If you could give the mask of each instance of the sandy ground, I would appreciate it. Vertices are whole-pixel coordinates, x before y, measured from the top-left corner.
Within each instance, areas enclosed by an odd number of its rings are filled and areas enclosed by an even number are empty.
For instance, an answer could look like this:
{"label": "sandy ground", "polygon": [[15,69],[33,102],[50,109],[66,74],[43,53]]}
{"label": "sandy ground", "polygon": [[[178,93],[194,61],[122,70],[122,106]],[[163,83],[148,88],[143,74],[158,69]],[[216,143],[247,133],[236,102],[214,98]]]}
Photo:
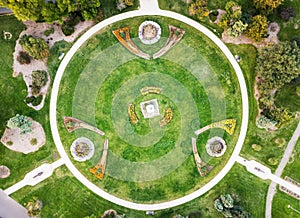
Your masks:
{"label": "sandy ground", "polygon": [[[4,133],[1,139],[1,141],[8,149],[26,154],[37,151],[38,149],[46,143],[46,138],[44,130],[40,123],[37,122],[32,120],[32,133],[20,134],[20,130],[17,128],[12,129],[6,128]],[[36,145],[31,145],[30,141],[36,137],[37,143]],[[12,145],[8,145],[9,140],[13,143]]]}
{"label": "sandy ground", "polygon": [[[93,25],[93,21],[87,21],[81,22],[75,26],[75,32],[70,36],[65,36],[62,32],[61,27],[58,23],[50,24],[42,23],[38,23],[30,21],[27,21],[23,23],[26,25],[27,29],[20,34],[19,39],[23,34],[31,35],[34,37],[41,37],[46,41],[50,48],[58,41],[64,40],[68,42],[72,42],[81,34]],[[15,47],[15,51],[13,55],[14,59],[13,66],[13,76],[15,77],[22,74],[27,87],[28,96],[31,96],[31,89],[29,86],[32,82],[31,75],[32,71],[37,70],[42,70],[47,71],[47,64],[46,66],[47,59],[41,60],[36,60],[32,59],[31,63],[22,65],[17,61],[17,57],[20,51],[24,51],[23,50],[19,43],[18,39]],[[46,85],[42,89],[40,93],[43,97],[41,104],[37,106],[28,105],[36,110],[40,110],[43,107],[46,94],[50,84],[50,77],[48,77],[48,81]],[[54,33],[47,37],[42,33],[46,30],[52,27],[54,28]]]}

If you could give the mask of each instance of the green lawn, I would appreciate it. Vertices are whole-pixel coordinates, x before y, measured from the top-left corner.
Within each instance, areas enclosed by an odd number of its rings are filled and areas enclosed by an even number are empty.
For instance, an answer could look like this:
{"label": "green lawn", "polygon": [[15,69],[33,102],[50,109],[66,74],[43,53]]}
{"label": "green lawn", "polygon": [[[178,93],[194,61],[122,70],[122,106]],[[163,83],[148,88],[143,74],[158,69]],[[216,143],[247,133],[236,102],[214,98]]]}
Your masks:
{"label": "green lawn", "polygon": [[[162,39],[156,47],[148,47],[140,43],[138,39],[132,39],[143,49],[153,51],[164,43],[168,34],[166,30],[169,23],[183,28],[187,31],[183,40],[162,58],[149,61],[137,59],[120,45],[111,33],[112,29],[130,24],[132,37],[136,37],[138,25],[146,19],[142,17],[120,22],[91,38],[76,54],[67,68],[61,84],[58,105],[58,121],[61,137],[67,151],[74,138],[85,135],[93,139],[96,146],[95,156],[90,161],[83,163],[74,163],[84,175],[100,187],[116,195],[132,200],[152,202],[176,198],[199,188],[217,174],[229,158],[237,139],[240,126],[240,95],[236,77],[230,65],[220,51],[213,45],[211,41],[191,28],[179,22],[157,17],[150,18],[162,26]],[[152,131],[141,137],[135,133],[128,134],[127,130],[129,123],[127,113],[127,105],[132,101],[136,103],[140,100],[150,100],[152,96],[142,97],[139,93],[141,88],[147,86],[158,86],[163,88],[162,95],[157,97],[161,103],[165,101],[174,104],[174,120],[164,129],[159,129],[157,120],[151,121]],[[215,129],[204,134],[197,141],[199,152],[204,155],[206,161],[214,165],[214,169],[208,177],[199,180],[199,176],[191,152],[190,140],[194,130],[190,126],[193,120],[197,118],[199,112],[201,126],[206,126],[212,122],[227,118],[237,118],[237,130],[233,136],[228,136],[221,131]],[[107,174],[103,182],[97,180],[87,171],[100,159],[104,139],[86,131],[81,131],[67,135],[63,126],[61,117],[65,115],[74,116],[94,124],[100,129],[104,131],[109,139],[110,152],[108,157]],[[221,160],[206,157],[203,148],[208,138],[214,135],[224,137],[228,145],[228,150]],[[157,164],[157,171],[138,170],[139,164],[126,165],[120,157],[133,162],[147,162],[162,158],[167,154],[171,161],[166,164]],[[168,167],[175,166],[180,167],[167,176],[158,170],[162,166]],[[154,175],[157,181],[137,183],[133,181],[142,181],[141,178],[152,178]],[[180,149],[184,147],[186,155],[180,152],[175,156],[171,151]],[[220,106],[224,95],[226,107]],[[217,88],[213,81],[218,81],[221,88]],[[216,75],[214,80],[210,79],[206,75]],[[175,82],[167,78],[176,78]],[[189,54],[187,56],[177,54]],[[198,111],[195,118],[195,110]],[[153,163],[165,163],[163,161]],[[105,48],[109,48],[106,52]]]}
{"label": "green lawn", "polygon": [[[202,196],[188,203],[166,210],[160,211],[157,213],[157,217],[172,217],[177,214],[185,216],[192,212],[201,212],[201,217],[210,218],[219,218],[224,217],[214,209],[213,203],[216,198],[221,194],[229,193],[238,195],[239,200],[238,205],[240,205],[254,217],[264,217],[265,211],[265,203],[266,195],[269,183],[258,178],[246,171],[246,170],[242,165],[235,164],[229,173],[225,176],[221,182],[217,184],[214,188]],[[261,199],[259,200],[253,200],[255,199]]]}

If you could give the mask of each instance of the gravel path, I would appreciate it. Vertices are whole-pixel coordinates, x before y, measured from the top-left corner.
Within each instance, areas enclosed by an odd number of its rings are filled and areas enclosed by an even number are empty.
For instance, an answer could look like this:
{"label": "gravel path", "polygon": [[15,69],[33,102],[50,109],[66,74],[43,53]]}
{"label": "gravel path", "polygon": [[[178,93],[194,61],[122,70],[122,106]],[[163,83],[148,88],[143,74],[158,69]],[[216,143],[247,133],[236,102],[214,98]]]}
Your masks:
{"label": "gravel path", "polygon": [[[275,172],[275,175],[279,177],[280,177],[285,167],[289,160],[290,156],[291,156],[295,145],[300,136],[300,121],[290,141],[289,142],[284,154],[278,167]],[[266,202],[266,218],[271,218],[272,216],[272,204],[273,198],[276,192],[276,183],[272,182],[271,183],[269,187]]]}

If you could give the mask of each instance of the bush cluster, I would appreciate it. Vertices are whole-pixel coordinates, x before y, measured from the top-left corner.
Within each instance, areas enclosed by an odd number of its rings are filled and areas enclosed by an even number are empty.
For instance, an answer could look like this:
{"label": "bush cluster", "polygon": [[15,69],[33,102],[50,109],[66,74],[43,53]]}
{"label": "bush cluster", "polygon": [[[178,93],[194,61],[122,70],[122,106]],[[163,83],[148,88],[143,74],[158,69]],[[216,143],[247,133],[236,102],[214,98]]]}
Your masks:
{"label": "bush cluster", "polygon": [[17,61],[21,64],[30,64],[31,60],[31,59],[30,55],[26,52],[22,51],[20,51],[17,57]]}
{"label": "bush cluster", "polygon": [[48,75],[46,71],[37,70],[32,72],[32,88],[31,86],[32,94],[34,95],[38,95],[40,91],[41,88],[46,85],[46,84],[48,80]]}
{"label": "bush cluster", "polygon": [[34,106],[36,106],[40,104],[43,98],[43,96],[41,95],[37,96],[39,97],[31,96],[26,98],[25,101],[27,104],[31,104],[30,103]]}
{"label": "bush cluster", "polygon": [[29,53],[29,55],[35,59],[40,60],[48,57],[49,55],[49,47],[46,43],[42,38],[35,38],[31,36],[25,35],[23,35],[20,39],[19,43],[25,51]]}
{"label": "bush cluster", "polygon": [[65,36],[69,36],[73,34],[75,30],[74,26],[75,27],[80,21],[82,19],[78,16],[73,16],[75,17],[72,17],[63,22],[62,29],[62,31]]}

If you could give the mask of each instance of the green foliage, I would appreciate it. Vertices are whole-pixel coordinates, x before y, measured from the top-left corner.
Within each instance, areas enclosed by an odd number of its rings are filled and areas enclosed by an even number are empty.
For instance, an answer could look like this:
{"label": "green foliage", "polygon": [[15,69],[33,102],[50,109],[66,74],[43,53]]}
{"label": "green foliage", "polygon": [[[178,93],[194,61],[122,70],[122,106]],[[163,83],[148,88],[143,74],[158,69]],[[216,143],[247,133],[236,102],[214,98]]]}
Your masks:
{"label": "green foliage", "polygon": [[252,144],[252,146],[251,146],[253,150],[259,152],[262,148],[260,145],[256,144]]}
{"label": "green foliage", "polygon": [[40,104],[43,98],[43,96],[41,95],[37,96],[39,97],[31,96],[26,98],[25,101],[28,105],[30,103],[34,106],[36,106]]}
{"label": "green foliage", "polygon": [[41,88],[46,85],[46,84],[48,80],[48,75],[46,71],[37,70],[32,72],[32,88],[31,86],[32,94],[34,95],[38,95],[40,91]]}
{"label": "green foliage", "polygon": [[236,22],[229,28],[228,27],[227,33],[229,36],[234,37],[234,38],[239,36],[247,29],[248,25],[247,23],[242,23],[244,22],[240,20]]}
{"label": "green foliage", "polygon": [[15,128],[19,128],[21,134],[25,134],[31,132],[32,132],[32,127],[31,129],[32,123],[28,117],[22,115],[16,114],[16,116],[9,119],[9,121],[7,123],[7,127],[11,129]]}
{"label": "green foliage", "polygon": [[52,27],[50,28],[46,30],[45,30],[43,34],[48,37],[50,35],[54,33],[54,28]]}
{"label": "green foliage", "polygon": [[21,64],[29,64],[31,62],[31,58],[27,52],[21,51],[20,51],[18,56],[17,57],[17,61]]}
{"label": "green foliage", "polygon": [[75,1],[67,0],[47,1],[31,0],[26,2],[22,1],[12,0],[8,1],[4,0],[0,0],[0,5],[4,6],[11,9],[14,13],[17,18],[22,21],[30,20],[35,21],[44,21],[48,23],[51,23],[57,20],[57,21],[62,22],[62,18],[72,16],[74,14],[80,15],[84,20],[90,20],[97,16],[100,6],[100,0],[79,0]]}
{"label": "green foliage", "polygon": [[29,53],[29,55],[38,60],[46,58],[49,56],[49,47],[46,43],[42,38],[34,38],[31,36],[23,35],[19,41],[20,44],[25,51]]}
{"label": "green foliage", "polygon": [[259,72],[263,82],[260,85],[261,88],[265,88],[269,90],[282,87],[284,84],[289,83],[296,77],[300,76],[300,50],[295,43],[287,42],[280,42],[282,43],[268,45],[259,50],[259,55],[257,59],[257,65],[256,70]]}
{"label": "green foliage", "polygon": [[41,201],[36,198],[32,198],[34,199],[28,202],[26,207],[27,209],[27,213],[29,216],[30,217],[36,217],[40,215],[42,207],[43,206],[42,201]]}
{"label": "green foliage", "polygon": [[209,15],[208,2],[207,0],[196,0],[196,1],[192,3],[189,7],[189,14],[195,16],[200,20]]}
{"label": "green foliage", "polygon": [[120,11],[121,11],[128,7],[129,6],[133,6],[134,4],[134,0],[116,0],[116,4],[117,4],[116,8]]}
{"label": "green foliage", "polygon": [[5,143],[9,146],[12,146],[13,144],[13,142],[12,141],[8,141]]}
{"label": "green foliage", "polygon": [[219,212],[222,212],[224,209],[223,205],[220,199],[218,198],[214,201],[214,205],[215,209]]}
{"label": "green foliage", "polygon": [[[237,4],[237,3],[233,1],[230,1],[226,3],[225,8],[226,13],[223,15],[219,23],[217,24],[222,28],[226,29],[229,27],[233,26],[236,22],[240,21],[242,14],[242,10],[241,6]],[[237,25],[239,25],[238,23]]]}
{"label": "green foliage", "polygon": [[252,18],[252,22],[249,26],[246,32],[247,36],[253,39],[254,40],[259,42],[260,41],[267,36],[268,21],[267,18],[263,15],[257,15]]}
{"label": "green foliage", "polygon": [[33,138],[30,140],[30,144],[33,146],[37,144],[37,139],[35,138]]}
{"label": "green foliage", "polygon": [[63,22],[62,28],[62,32],[63,32],[65,36],[69,36],[73,34],[75,30],[74,28],[80,21],[80,17],[78,16],[77,16],[70,18]]}
{"label": "green foliage", "polygon": [[[233,195],[227,194],[223,195],[222,195],[214,201],[214,206],[217,211],[223,214],[224,217],[236,217],[247,218],[251,218],[252,216],[240,206],[236,205],[234,205]],[[236,198],[238,197],[236,196],[235,196]]]}
{"label": "green foliage", "polygon": [[229,195],[231,194],[224,194],[226,195],[221,195],[220,198],[222,203],[225,208],[232,208],[233,206],[234,201],[233,200],[231,196]]}
{"label": "green foliage", "polygon": [[210,12],[209,15],[209,19],[213,22],[215,22],[217,19],[217,17],[219,13],[217,10],[214,10]]}
{"label": "green foliage", "polygon": [[268,13],[272,11],[280,5],[284,0],[253,0],[255,7],[263,12],[264,12]]}

